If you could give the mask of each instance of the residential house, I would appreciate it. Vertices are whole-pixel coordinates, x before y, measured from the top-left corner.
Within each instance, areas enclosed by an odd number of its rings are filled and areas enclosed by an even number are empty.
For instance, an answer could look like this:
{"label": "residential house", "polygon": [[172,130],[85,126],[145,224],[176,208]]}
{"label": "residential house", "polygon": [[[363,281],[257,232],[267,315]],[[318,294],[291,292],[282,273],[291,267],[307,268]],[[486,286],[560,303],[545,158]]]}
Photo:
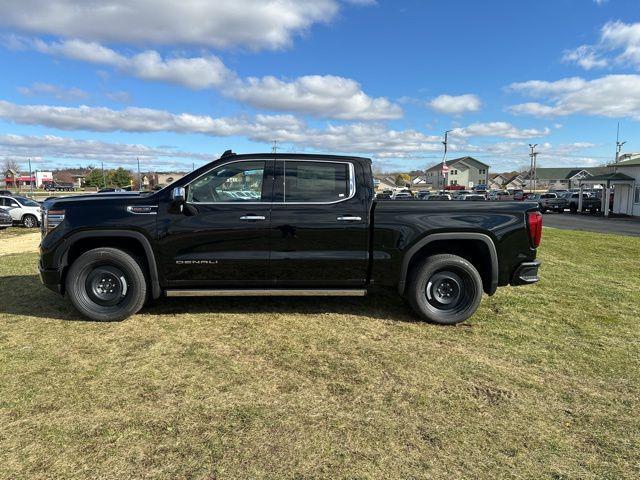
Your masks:
{"label": "residential house", "polygon": [[377,191],[388,190],[392,190],[396,187],[395,180],[388,176],[384,177],[379,177],[374,179],[375,187]]}
{"label": "residential house", "polygon": [[470,188],[478,186],[487,186],[489,182],[489,165],[486,164],[472,157],[468,156],[450,160],[446,162],[449,168],[448,173],[443,177],[442,172],[443,162],[430,167],[426,172],[426,187],[433,189],[442,189],[448,186],[461,186],[465,188]]}
{"label": "residential house", "polygon": [[501,190],[503,189],[506,182],[506,176],[503,174],[499,174],[495,173],[497,174],[490,174],[489,177],[489,181],[488,185],[490,190]]}
{"label": "residential house", "polygon": [[507,190],[521,190],[524,185],[524,180],[521,174],[514,174],[506,177],[502,187],[500,188]]}

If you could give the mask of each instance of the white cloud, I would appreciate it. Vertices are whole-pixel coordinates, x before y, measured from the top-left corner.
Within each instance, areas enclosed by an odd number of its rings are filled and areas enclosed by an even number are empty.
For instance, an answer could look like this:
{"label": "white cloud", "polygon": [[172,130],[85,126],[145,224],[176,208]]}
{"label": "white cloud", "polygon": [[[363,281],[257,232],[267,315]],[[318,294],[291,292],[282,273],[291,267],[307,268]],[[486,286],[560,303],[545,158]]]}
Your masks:
{"label": "white cloud", "polygon": [[293,37],[304,32],[314,24],[330,22],[339,11],[339,4],[334,0],[218,0],[214,1],[188,0],[175,1],[167,0],[152,2],[145,0],[104,0],[100,1],[70,0],[23,0],[18,2],[12,1],[0,3],[0,25],[24,32],[82,39],[92,41],[111,43],[174,45],[194,45],[219,48],[244,47],[255,49],[278,49],[290,45]]}
{"label": "white cloud", "polygon": [[590,70],[594,68],[602,68],[608,66],[608,61],[605,59],[600,57],[597,52],[592,46],[587,45],[583,45],[573,50],[565,51],[562,58],[566,63],[575,63],[587,70]]}
{"label": "white cloud", "polygon": [[168,82],[194,89],[216,88],[224,95],[257,108],[302,113],[322,117],[352,120],[384,120],[401,118],[403,114],[401,107],[383,97],[371,97],[362,90],[360,84],[352,79],[330,75],[308,75],[285,81],[272,76],[239,78],[236,73],[228,69],[218,57],[164,58],[156,51],[150,50],[131,56],[126,56],[97,43],[78,40],[68,40],[49,43],[39,40],[13,37],[12,48],[32,48],[42,53],[55,55],[87,62],[112,66],[120,71],[144,80]]}
{"label": "white cloud", "polygon": [[120,110],[98,107],[81,106],[76,108],[45,105],[19,105],[0,100],[0,118],[17,124],[37,125],[64,130],[82,130],[98,132],[161,132],[194,133],[220,137],[241,136],[257,142],[268,144],[275,138],[300,148],[311,148],[348,153],[393,153],[399,155],[415,152],[437,151],[441,150],[440,137],[427,135],[414,130],[390,130],[382,125],[367,123],[356,123],[341,125],[329,125],[323,129],[310,127],[304,122],[291,115],[257,115],[253,117],[231,117],[215,118],[205,115],[196,115],[185,113],[176,114],[161,110],[131,107]]}
{"label": "white cloud", "polygon": [[182,85],[192,89],[202,89],[220,86],[223,82],[235,76],[225,67],[221,60],[214,56],[187,58],[180,57],[163,59],[159,53],[151,49],[132,56],[126,56],[114,50],[94,42],[87,42],[77,39],[52,42],[48,43],[39,39],[29,39],[13,37],[12,48],[31,48],[45,54],[49,54],[86,62],[110,66],[118,69],[123,72],[145,80],[160,81]]}
{"label": "white cloud", "polygon": [[531,138],[545,136],[550,134],[550,128],[545,128],[542,130],[532,128],[526,129],[520,129],[507,122],[488,122],[486,123],[474,123],[466,127],[455,128],[451,132],[452,137],[475,137],[484,136],[508,138],[514,139],[527,138]]}
{"label": "white cloud", "polygon": [[562,79],[555,82],[534,81],[512,84],[509,89],[536,97],[544,98],[547,103],[529,102],[516,105],[509,108],[512,113],[532,115],[544,117],[561,116],[576,114],[601,116],[613,118],[629,118],[640,119],[640,75],[609,75],[591,80],[585,80],[581,78],[572,78]]}
{"label": "white cloud", "polygon": [[612,21],[607,23],[600,29],[600,36],[597,43],[593,45],[582,45],[573,50],[566,51],[563,56],[564,61],[575,63],[588,70],[614,65],[630,66],[640,71],[640,23],[625,23],[621,21]]}
{"label": "white cloud", "polygon": [[311,75],[297,78],[291,81],[286,82],[271,76],[259,78],[249,78],[238,81],[226,91],[227,95],[237,100],[259,108],[283,111],[290,111],[332,118],[370,120],[394,119],[402,117],[402,108],[385,98],[373,98],[364,93],[358,83],[351,79],[329,75]]}
{"label": "white cloud", "polygon": [[36,159],[51,158],[86,161],[98,161],[113,162],[122,165],[133,164],[138,156],[142,161],[153,161],[154,166],[177,163],[175,159],[183,159],[205,161],[210,161],[218,157],[213,155],[182,151],[166,147],[151,147],[139,144],[133,144],[113,143],[95,140],[85,140],[49,135],[38,136],[26,135],[0,134],[0,157],[19,159],[25,160],[29,158]]}
{"label": "white cloud", "polygon": [[468,112],[474,112],[479,110],[481,106],[481,102],[478,96],[473,94],[466,94],[457,96],[447,95],[441,95],[433,99],[426,104],[431,108],[441,113],[457,115]]}
{"label": "white cloud", "polygon": [[60,100],[77,100],[89,97],[88,93],[80,89],[74,87],[68,88],[56,85],[40,82],[36,82],[28,86],[22,86],[17,88],[18,92],[22,95],[30,97],[37,96],[50,96]]}

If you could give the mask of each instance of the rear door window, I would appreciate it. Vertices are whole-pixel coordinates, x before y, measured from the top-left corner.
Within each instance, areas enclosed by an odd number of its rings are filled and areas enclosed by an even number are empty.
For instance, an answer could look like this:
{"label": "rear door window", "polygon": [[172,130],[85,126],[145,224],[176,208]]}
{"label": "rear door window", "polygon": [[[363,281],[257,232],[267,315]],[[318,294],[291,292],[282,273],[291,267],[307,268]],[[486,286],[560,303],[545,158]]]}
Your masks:
{"label": "rear door window", "polygon": [[355,188],[350,180],[351,170],[349,163],[285,160],[284,165],[284,177],[283,194],[285,203],[332,203],[350,198],[355,192]]}

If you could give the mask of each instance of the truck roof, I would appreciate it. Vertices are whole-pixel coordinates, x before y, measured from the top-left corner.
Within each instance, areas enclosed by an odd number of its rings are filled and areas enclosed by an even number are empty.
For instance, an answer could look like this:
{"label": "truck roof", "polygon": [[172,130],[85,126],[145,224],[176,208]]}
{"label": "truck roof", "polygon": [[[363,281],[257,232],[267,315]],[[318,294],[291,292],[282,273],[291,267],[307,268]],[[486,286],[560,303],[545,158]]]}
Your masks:
{"label": "truck roof", "polygon": [[320,160],[325,159],[333,159],[354,160],[358,161],[371,162],[371,159],[366,157],[344,155],[332,154],[320,154],[298,153],[293,152],[281,153],[265,152],[251,153],[237,154],[229,150],[221,155],[219,159],[225,159],[232,158],[236,159],[253,158],[282,158],[287,159],[291,158],[314,159]]}

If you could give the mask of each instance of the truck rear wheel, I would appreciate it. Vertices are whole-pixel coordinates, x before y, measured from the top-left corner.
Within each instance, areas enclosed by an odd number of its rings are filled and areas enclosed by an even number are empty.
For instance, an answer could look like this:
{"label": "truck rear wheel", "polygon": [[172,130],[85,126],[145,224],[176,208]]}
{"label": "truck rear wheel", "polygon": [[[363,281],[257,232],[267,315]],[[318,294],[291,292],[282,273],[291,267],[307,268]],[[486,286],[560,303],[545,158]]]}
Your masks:
{"label": "truck rear wheel", "polygon": [[411,272],[407,290],[408,300],[415,312],[428,321],[444,325],[452,325],[465,321],[474,314],[480,303],[483,291],[481,278],[476,268],[467,260],[456,255],[446,254],[438,254],[427,258],[422,264],[416,266]]}
{"label": "truck rear wheel", "polygon": [[139,263],[129,254],[121,250],[114,248],[103,247],[90,250],[79,256],[72,264],[66,279],[66,292],[74,307],[84,316],[92,320],[101,321],[120,321],[138,312],[144,304],[147,294],[147,286],[145,276]]}

